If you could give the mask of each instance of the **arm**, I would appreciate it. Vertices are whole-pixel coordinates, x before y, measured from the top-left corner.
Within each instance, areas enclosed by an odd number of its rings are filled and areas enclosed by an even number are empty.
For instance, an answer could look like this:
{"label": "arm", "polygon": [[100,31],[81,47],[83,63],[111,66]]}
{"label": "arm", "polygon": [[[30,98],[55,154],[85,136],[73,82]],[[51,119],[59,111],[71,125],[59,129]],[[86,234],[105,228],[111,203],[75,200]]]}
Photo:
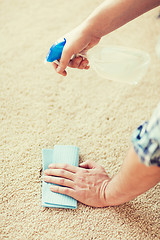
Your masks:
{"label": "arm", "polygon": [[82,69],[88,69],[87,64],[88,66],[88,61],[84,60],[80,57],[73,59],[75,60],[70,60],[73,55],[79,53],[83,53],[87,51],[94,46],[100,41],[101,37],[111,32],[132,20],[144,13],[159,5],[160,4],[160,0],[106,0],[98,7],[93,12],[87,19],[69,33],[64,36],[66,38],[67,42],[64,48],[61,58],[59,68],[57,64],[53,63],[53,67],[54,67],[56,71],[64,76],[67,74],[65,70],[67,66],[74,67]]}
{"label": "arm", "polygon": [[44,181],[54,183],[62,186],[51,186],[51,190],[55,192],[68,195],[87,205],[97,207],[101,207],[119,205],[123,203],[127,202],[132,199],[143,193],[157,184],[160,180],[160,167],[147,167],[139,161],[138,157],[133,148],[131,148],[118,174],[111,179],[108,176],[104,168],[92,161],[88,161],[81,164],[80,167],[76,167],[64,164],[51,164],[47,170],[45,170],[45,174]]}
{"label": "arm", "polygon": [[145,192],[157,184],[160,180],[160,167],[154,166],[147,167],[139,161],[138,156],[135,152],[133,148],[131,148],[128,153],[120,170],[118,174],[112,178],[112,179],[108,184],[105,191],[105,195],[107,206],[112,205],[118,205],[129,201],[133,199],[139,195]]}
{"label": "arm", "polygon": [[111,32],[132,20],[146,12],[159,5],[160,4],[160,0],[140,0],[142,1],[136,0],[106,0],[86,19],[85,23],[85,27],[90,34],[97,37],[101,37]]}

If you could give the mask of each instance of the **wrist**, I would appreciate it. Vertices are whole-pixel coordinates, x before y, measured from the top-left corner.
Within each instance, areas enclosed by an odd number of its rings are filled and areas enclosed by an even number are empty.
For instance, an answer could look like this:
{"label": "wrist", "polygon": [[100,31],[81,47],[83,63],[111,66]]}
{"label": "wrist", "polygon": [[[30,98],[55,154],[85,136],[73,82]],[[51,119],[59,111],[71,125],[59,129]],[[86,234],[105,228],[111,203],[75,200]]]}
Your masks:
{"label": "wrist", "polygon": [[109,181],[107,187],[106,185],[105,194],[105,200],[106,206],[114,206],[122,204],[126,202],[126,196],[123,195],[125,194],[121,194],[121,192],[117,186],[118,186],[119,177],[119,173],[116,175]]}

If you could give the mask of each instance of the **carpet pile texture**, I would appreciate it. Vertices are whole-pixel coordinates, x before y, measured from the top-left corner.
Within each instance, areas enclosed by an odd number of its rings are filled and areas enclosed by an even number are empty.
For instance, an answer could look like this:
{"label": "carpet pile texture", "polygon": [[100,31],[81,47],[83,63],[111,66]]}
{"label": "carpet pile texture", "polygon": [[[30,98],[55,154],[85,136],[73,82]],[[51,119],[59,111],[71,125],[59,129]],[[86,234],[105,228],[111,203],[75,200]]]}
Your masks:
{"label": "carpet pile texture", "polygon": [[151,57],[151,63],[146,75],[138,85],[131,85],[110,81],[102,78],[95,73],[91,67],[89,71],[72,69],[68,69],[68,76],[64,78],[54,72],[51,64],[44,64],[44,59],[51,45],[61,36],[75,27],[89,15],[102,1],[83,0],[79,1],[50,0],[46,1],[40,0],[0,0],[0,112],[0,166],[1,172],[0,239],[10,239],[65,240],[118,239],[155,240],[160,238],[160,188],[159,184],[134,200],[121,206],[104,208],[94,208],[78,203],[78,210],[41,208],[41,178],[40,171],[42,167],[42,148],[53,148],[55,144],[77,145],[80,149],[80,161],[93,160],[104,166],[109,175],[112,176],[118,172],[121,165],[131,144],[131,135],[135,128],[150,117],[154,109],[160,100],[160,61],[155,54],[155,48],[160,31],[159,7],[143,15],[119,29],[103,38],[100,44],[125,46],[140,49],[148,52]]}

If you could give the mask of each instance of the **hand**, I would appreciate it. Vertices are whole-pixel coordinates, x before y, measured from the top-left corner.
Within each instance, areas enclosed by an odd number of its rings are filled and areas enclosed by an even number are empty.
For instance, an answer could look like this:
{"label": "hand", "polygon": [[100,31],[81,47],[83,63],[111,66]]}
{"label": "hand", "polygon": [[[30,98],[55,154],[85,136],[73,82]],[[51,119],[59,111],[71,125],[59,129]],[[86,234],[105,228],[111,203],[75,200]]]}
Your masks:
{"label": "hand", "polygon": [[85,69],[89,69],[88,63],[89,65],[89,63],[87,59],[79,56],[72,59],[72,56],[76,54],[80,54],[85,55],[88,50],[89,49],[96,45],[100,40],[100,38],[92,36],[85,28],[86,28],[85,24],[82,24],[76,28],[69,33],[64,36],[65,40],[66,38],[66,43],[63,50],[62,55],[60,60],[59,65],[54,62],[52,63],[55,70],[60,74],[66,77],[67,73],[65,70],[67,66],[74,68]]}
{"label": "hand", "polygon": [[53,185],[50,187],[51,191],[67,195],[87,205],[95,207],[102,207],[106,206],[105,195],[105,191],[110,179],[107,174],[104,168],[98,164],[92,161],[87,161],[79,165],[81,167],[76,167],[71,165],[65,164],[50,164],[48,169],[44,171],[45,175],[43,179],[45,182],[57,184],[62,186]]}

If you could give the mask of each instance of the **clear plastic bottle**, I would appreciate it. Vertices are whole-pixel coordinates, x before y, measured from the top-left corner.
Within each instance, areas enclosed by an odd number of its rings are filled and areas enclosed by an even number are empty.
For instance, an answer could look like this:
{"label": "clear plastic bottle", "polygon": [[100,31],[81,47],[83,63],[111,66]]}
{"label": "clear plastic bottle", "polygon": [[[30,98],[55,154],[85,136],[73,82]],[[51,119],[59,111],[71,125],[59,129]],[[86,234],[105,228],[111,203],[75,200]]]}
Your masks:
{"label": "clear plastic bottle", "polygon": [[88,57],[89,58],[91,67],[102,77],[111,80],[119,82],[123,82],[131,84],[137,84],[144,76],[145,75],[148,68],[150,62],[150,58],[149,54],[143,51],[136,49],[129,48],[121,46],[97,46],[94,50],[94,51],[89,52]]}

